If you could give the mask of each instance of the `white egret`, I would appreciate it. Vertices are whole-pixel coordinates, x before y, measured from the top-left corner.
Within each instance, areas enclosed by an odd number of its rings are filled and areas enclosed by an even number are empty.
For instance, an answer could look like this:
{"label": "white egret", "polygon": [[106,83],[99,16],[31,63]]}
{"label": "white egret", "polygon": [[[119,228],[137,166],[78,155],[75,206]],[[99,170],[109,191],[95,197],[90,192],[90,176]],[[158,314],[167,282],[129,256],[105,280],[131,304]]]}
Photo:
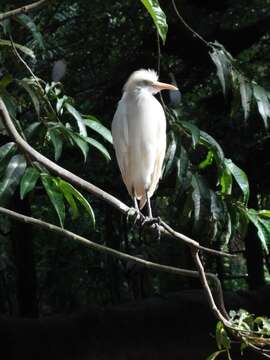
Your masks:
{"label": "white egret", "polygon": [[122,98],[119,102],[112,124],[112,133],[114,146],[118,163],[121,173],[124,182],[130,195],[134,201],[135,208],[139,210],[137,200],[140,200],[140,209],[142,209],[147,201],[148,207],[148,216],[152,217],[150,199],[154,192],[161,176],[163,163],[166,149],[166,118],[162,107],[159,102],[153,95],[163,89],[174,90],[178,90],[176,86],[169,84],[159,82],[156,71],[142,69],[132,73],[124,86]]}

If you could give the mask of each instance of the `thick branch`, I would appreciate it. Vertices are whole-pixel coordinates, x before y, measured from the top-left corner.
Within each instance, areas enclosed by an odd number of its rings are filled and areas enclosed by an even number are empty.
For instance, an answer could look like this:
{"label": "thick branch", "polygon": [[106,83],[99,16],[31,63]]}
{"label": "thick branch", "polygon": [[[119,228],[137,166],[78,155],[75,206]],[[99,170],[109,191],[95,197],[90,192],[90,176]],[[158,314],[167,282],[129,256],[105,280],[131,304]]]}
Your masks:
{"label": "thick branch", "polygon": [[27,13],[33,10],[38,8],[44,4],[47,0],[40,0],[31,4],[27,5],[21,7],[4,13],[0,13],[0,21],[2,21],[10,17],[18,15],[23,13]]}
{"label": "thick branch", "polygon": [[[2,116],[7,131],[24,153],[27,153],[30,157],[46,167],[51,172],[90,193],[114,207],[125,214],[134,216],[138,215],[134,208],[134,211],[118,199],[69,171],[61,167],[38,152],[29,145],[20,135],[14,125],[10,117],[6,107],[1,97],[0,98],[0,113]],[[160,231],[165,234],[181,240],[190,247],[216,255],[227,256],[232,256],[232,255],[219,251],[201,246],[199,243],[188,237],[172,229],[166,224],[163,221],[160,226],[156,224],[151,226],[151,229],[155,231],[156,226],[159,226]],[[144,217],[141,213],[140,217]]]}

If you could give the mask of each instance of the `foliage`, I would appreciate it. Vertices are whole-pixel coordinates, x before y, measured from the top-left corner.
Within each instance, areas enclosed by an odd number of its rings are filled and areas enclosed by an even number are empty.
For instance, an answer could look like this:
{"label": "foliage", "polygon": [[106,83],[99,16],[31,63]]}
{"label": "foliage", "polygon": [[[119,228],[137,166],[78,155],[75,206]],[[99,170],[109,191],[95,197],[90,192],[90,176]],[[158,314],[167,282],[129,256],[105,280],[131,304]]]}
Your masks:
{"label": "foliage", "polygon": [[258,350],[270,344],[270,319],[261,316],[257,317],[245,310],[241,309],[237,311],[231,310],[230,313],[230,319],[231,325],[230,329],[226,329],[222,323],[218,321],[216,328],[216,339],[217,345],[219,350],[209,356],[207,360],[212,360],[217,358],[221,354],[225,352],[227,354],[228,360],[232,360],[231,359],[230,351],[233,340],[232,336],[236,331],[238,336],[241,336],[242,341],[239,345],[241,348],[241,353],[243,356],[243,351],[251,344],[252,346],[256,346]]}

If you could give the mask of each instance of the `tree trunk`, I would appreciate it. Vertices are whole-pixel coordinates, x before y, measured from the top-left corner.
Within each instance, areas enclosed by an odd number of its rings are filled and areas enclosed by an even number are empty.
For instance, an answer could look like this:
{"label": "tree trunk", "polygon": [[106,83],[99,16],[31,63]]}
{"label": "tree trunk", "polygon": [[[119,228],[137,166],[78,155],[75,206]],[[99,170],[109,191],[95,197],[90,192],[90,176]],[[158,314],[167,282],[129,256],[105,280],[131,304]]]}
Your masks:
{"label": "tree trunk", "polygon": [[[12,221],[11,234],[11,239],[14,256],[14,261],[16,269],[16,294],[18,305],[18,312],[21,317],[37,317],[38,313],[36,280],[36,275],[33,250],[32,235],[32,229],[31,225],[19,222]],[[13,196],[12,210],[16,211],[25,215],[30,215],[30,207],[27,200],[20,200],[18,193]]]}

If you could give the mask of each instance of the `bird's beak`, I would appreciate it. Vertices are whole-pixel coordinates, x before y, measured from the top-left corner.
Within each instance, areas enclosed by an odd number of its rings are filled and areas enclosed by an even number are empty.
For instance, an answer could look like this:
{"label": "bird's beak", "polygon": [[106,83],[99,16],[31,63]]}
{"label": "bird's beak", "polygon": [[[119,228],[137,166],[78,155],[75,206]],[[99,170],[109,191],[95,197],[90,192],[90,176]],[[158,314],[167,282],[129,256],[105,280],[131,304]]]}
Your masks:
{"label": "bird's beak", "polygon": [[158,81],[153,84],[153,87],[159,91],[162,90],[166,89],[167,90],[177,90],[179,89],[175,86],[174,85],[160,82],[159,83]]}

